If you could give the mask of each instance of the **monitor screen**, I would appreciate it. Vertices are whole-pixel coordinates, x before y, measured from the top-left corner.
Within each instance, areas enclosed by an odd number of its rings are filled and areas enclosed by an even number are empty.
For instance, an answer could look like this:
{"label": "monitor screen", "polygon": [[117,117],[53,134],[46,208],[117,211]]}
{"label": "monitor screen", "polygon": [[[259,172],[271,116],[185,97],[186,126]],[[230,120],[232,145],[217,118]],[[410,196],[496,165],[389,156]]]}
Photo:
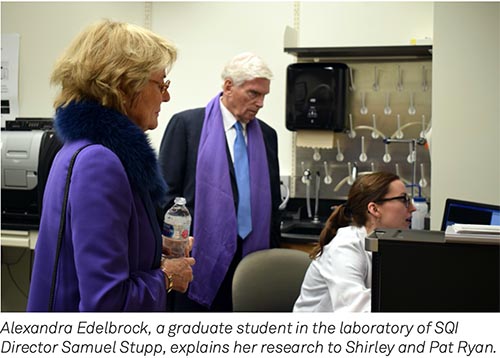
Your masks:
{"label": "monitor screen", "polygon": [[500,225],[500,206],[496,205],[486,204],[454,199],[447,199],[446,201],[441,228],[441,231],[445,231],[448,226],[456,223],[463,224],[496,225]]}

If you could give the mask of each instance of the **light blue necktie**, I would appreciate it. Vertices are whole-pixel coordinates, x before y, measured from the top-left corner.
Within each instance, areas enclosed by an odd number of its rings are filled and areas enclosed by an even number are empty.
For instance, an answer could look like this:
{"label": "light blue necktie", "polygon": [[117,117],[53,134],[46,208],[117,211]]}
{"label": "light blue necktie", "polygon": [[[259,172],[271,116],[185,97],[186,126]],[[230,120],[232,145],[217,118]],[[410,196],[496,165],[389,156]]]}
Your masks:
{"label": "light blue necktie", "polygon": [[234,166],[238,190],[238,197],[239,195],[237,214],[238,234],[243,240],[251,232],[252,228],[250,189],[249,166],[247,148],[242,129],[241,123],[237,121],[234,126],[237,134],[234,144]]}

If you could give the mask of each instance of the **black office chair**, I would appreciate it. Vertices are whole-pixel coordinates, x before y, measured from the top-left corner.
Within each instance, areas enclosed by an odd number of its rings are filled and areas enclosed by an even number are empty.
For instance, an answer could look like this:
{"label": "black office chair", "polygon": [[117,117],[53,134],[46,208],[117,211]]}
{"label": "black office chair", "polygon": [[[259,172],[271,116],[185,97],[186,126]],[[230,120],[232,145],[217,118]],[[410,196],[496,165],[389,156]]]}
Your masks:
{"label": "black office chair", "polygon": [[306,252],[292,249],[275,248],[255,252],[244,257],[236,269],[233,279],[232,293],[233,299],[233,311],[238,312],[291,312],[295,302],[299,295],[303,279],[311,260]]}

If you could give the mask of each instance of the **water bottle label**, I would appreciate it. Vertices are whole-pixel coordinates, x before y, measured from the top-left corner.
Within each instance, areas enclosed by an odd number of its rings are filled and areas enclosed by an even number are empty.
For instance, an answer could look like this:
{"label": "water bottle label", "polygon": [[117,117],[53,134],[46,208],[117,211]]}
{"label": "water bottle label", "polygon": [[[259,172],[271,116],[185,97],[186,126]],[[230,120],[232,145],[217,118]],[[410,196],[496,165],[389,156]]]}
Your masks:
{"label": "water bottle label", "polygon": [[189,227],[187,227],[183,225],[174,225],[164,222],[163,224],[163,228],[162,232],[163,236],[170,238],[183,239],[187,239],[189,235]]}
{"label": "water bottle label", "polygon": [[167,237],[172,238],[174,235],[174,226],[170,224],[166,223],[163,224],[163,229],[162,234]]}

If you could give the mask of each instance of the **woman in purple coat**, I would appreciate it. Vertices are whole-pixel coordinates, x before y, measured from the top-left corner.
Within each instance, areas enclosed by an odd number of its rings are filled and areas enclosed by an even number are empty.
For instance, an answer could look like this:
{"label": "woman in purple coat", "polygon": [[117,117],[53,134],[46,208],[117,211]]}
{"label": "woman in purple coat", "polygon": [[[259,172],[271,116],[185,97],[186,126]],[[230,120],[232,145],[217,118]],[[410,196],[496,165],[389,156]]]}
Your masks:
{"label": "woman in purple coat", "polygon": [[[156,128],[161,103],[169,101],[168,82],[164,79],[176,58],[176,48],[168,42],[150,31],[134,25],[104,20],[91,26],[78,35],[56,64],[51,81],[62,88],[55,102],[55,125],[57,133],[64,145],[54,160],[45,189],[43,208],[28,299],[28,311],[165,311],[168,290],[185,292],[192,277],[193,258],[162,259],[161,236],[156,209],[164,205],[165,185],[160,173],[155,152],[151,147],[144,131]],[[65,224],[59,257],[56,261],[57,244],[66,178],[70,160],[74,153],[83,147],[74,164],[66,207]]]}

